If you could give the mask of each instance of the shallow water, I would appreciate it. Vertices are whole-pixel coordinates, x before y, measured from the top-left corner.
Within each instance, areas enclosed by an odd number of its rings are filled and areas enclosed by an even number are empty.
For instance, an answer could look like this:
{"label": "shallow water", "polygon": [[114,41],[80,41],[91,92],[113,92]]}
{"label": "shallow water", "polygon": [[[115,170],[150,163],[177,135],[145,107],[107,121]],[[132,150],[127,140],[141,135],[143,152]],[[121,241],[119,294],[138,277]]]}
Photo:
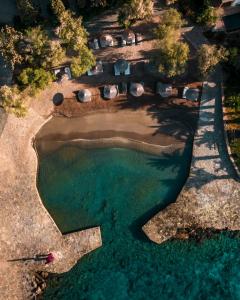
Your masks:
{"label": "shallow water", "polygon": [[132,150],[116,148],[104,149],[83,149],[76,147],[65,146],[57,151],[40,159],[40,165],[38,185],[43,201],[62,232],[68,232],[97,225],[101,226],[103,242],[103,247],[87,255],[68,273],[61,275],[50,281],[49,286],[44,295],[44,299],[114,299],[118,300],[123,299],[240,299],[240,260],[239,256],[240,244],[239,240],[231,238],[228,234],[222,234],[199,245],[192,242],[181,241],[170,241],[161,245],[157,245],[149,241],[141,231],[142,225],[160,209],[175,200],[186,179],[190,162],[190,148],[181,153],[167,154],[159,156],[155,156]]}

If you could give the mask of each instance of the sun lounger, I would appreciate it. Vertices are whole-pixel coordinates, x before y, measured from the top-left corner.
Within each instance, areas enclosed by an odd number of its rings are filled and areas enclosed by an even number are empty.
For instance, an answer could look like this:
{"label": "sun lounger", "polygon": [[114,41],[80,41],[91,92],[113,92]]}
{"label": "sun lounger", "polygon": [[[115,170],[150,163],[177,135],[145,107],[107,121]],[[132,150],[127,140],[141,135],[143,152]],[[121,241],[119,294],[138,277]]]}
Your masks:
{"label": "sun lounger", "polygon": [[67,74],[69,80],[70,79],[72,78],[71,71],[69,67],[65,67],[64,70],[65,74]]}
{"label": "sun lounger", "polygon": [[125,72],[125,75],[130,75],[130,63],[128,63],[128,67]]}
{"label": "sun lounger", "polygon": [[121,40],[121,46],[123,47],[127,45],[127,43],[125,39],[123,37]]}
{"label": "sun lounger", "polygon": [[116,66],[114,64],[114,74],[115,76],[119,76],[120,74],[120,73]]}
{"label": "sun lounger", "polygon": [[93,42],[93,49],[95,49],[95,50],[99,49],[99,46],[98,39],[94,39]]}

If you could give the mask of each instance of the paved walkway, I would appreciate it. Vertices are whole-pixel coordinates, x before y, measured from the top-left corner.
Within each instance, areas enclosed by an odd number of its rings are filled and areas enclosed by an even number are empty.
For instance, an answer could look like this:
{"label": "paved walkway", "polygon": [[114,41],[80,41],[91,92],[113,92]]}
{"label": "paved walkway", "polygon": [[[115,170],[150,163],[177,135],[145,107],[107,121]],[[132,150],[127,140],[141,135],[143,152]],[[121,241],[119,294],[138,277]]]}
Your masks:
{"label": "paved walkway", "polygon": [[236,230],[240,230],[240,220],[239,216],[240,206],[240,185],[234,168],[229,157],[224,136],[222,116],[221,93],[221,78],[217,73],[211,82],[205,83],[204,85],[199,117],[198,128],[195,136],[193,148],[193,157],[189,177],[183,189],[176,202],[172,204],[158,214],[145,225],[143,229],[150,239],[158,243],[160,243],[176,235],[178,229],[193,227],[210,228]]}

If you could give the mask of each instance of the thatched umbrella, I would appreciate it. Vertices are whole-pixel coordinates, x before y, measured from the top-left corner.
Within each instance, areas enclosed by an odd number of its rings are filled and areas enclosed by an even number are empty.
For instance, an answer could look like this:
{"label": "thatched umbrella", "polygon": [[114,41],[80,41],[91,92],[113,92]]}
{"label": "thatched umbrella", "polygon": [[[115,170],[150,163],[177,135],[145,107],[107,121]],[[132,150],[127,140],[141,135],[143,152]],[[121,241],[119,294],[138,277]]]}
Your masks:
{"label": "thatched umbrella", "polygon": [[144,88],[142,84],[140,83],[131,83],[130,88],[130,93],[135,97],[140,97],[144,92]]}
{"label": "thatched umbrella", "polygon": [[172,95],[172,86],[171,84],[167,84],[160,82],[157,83],[157,88],[156,90],[157,94],[158,94],[164,98],[169,97]]}
{"label": "thatched umbrella", "polygon": [[199,89],[193,88],[191,88],[185,87],[183,91],[183,95],[182,97],[186,99],[194,101],[198,101],[199,97]]}
{"label": "thatched umbrella", "polygon": [[53,97],[53,102],[55,106],[61,105],[64,100],[64,97],[62,93],[56,93]]}
{"label": "thatched umbrella", "polygon": [[127,44],[131,44],[135,43],[135,35],[133,31],[129,30],[125,30],[123,33],[123,39],[127,41],[126,42]]}
{"label": "thatched umbrella", "polygon": [[100,41],[101,48],[102,46],[103,48],[113,46],[113,37],[109,34],[102,34],[99,39]]}
{"label": "thatched umbrella", "polygon": [[92,95],[90,90],[86,89],[83,89],[79,91],[77,95],[78,95],[78,99],[79,101],[84,103],[85,102],[90,102],[92,100],[91,97]]}
{"label": "thatched umbrella", "polygon": [[116,85],[105,85],[104,88],[103,92],[104,96],[104,98],[108,99],[112,99],[116,97],[118,94],[118,90]]}

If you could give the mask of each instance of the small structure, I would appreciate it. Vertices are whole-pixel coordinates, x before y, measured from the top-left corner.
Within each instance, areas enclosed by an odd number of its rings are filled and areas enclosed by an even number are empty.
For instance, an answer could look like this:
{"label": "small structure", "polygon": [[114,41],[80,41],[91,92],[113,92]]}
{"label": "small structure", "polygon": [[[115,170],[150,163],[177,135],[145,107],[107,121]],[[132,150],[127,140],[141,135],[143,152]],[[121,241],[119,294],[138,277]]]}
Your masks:
{"label": "small structure", "polygon": [[223,17],[223,21],[225,28],[226,32],[228,33],[235,32],[240,30],[240,13],[234,13],[236,14],[227,15]]}
{"label": "small structure", "polygon": [[135,40],[136,44],[141,44],[143,40],[143,36],[139,33],[136,33],[135,36]]}
{"label": "small structure", "polygon": [[114,41],[113,37],[109,34],[102,34],[99,39],[101,47],[103,48],[110,47],[114,46]]}
{"label": "small structure", "polygon": [[56,77],[58,81],[62,81],[64,77],[65,78],[69,80],[72,78],[70,67],[66,66],[64,67],[57,68],[53,70],[54,74]]}
{"label": "small structure", "polygon": [[114,72],[115,76],[118,76],[122,74],[126,75],[130,75],[130,66],[129,62],[128,62],[124,59],[119,59],[115,62],[114,67]]}
{"label": "small structure", "polygon": [[200,94],[199,89],[195,88],[184,87],[183,91],[182,98],[189,100],[196,101],[198,101],[199,97]]}
{"label": "small structure", "polygon": [[89,42],[89,44],[90,48],[94,50],[98,50],[100,47],[99,48],[99,43],[97,38],[94,39]]}
{"label": "small structure", "polygon": [[157,82],[156,93],[160,95],[161,97],[166,98],[171,96],[172,94],[172,85],[170,84],[166,84],[161,82]]}
{"label": "small structure", "polygon": [[129,30],[125,30],[122,35],[122,44],[131,45],[135,44],[135,35],[133,31]]}
{"label": "small structure", "polygon": [[91,69],[87,71],[88,76],[96,75],[103,72],[103,68],[102,61],[97,61],[95,66]]}
{"label": "small structure", "polygon": [[88,89],[81,89],[83,90],[79,90],[77,96],[78,100],[83,103],[91,102],[92,98],[91,100],[92,95],[91,91]]}
{"label": "small structure", "polygon": [[142,83],[131,83],[130,86],[130,92],[132,96],[136,97],[140,97],[144,92],[144,88]]}
{"label": "small structure", "polygon": [[112,99],[116,97],[118,94],[118,86],[116,85],[105,85],[104,87],[103,94],[104,98],[108,99]]}
{"label": "small structure", "polygon": [[62,104],[64,100],[64,97],[62,93],[56,93],[53,97],[53,104],[56,106],[58,106]]}

